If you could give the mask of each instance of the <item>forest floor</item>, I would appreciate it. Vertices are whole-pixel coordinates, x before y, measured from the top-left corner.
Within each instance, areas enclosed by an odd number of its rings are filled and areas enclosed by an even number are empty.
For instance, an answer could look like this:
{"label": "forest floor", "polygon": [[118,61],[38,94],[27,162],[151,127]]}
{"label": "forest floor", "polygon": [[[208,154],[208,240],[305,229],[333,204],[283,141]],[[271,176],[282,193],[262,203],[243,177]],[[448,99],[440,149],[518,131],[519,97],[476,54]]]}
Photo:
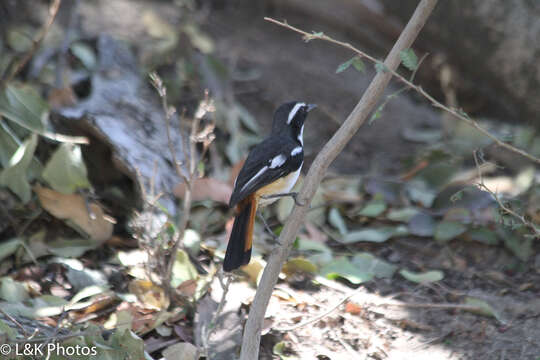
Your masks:
{"label": "forest floor", "polygon": [[[331,168],[295,246],[293,258],[275,290],[267,312],[261,347],[261,359],[387,359],[540,360],[540,242],[523,236],[525,229],[508,227],[491,197],[474,186],[475,182],[488,179],[524,200],[524,209],[534,208],[533,199],[538,199],[538,170],[520,161],[512,165],[512,155],[497,156],[497,148],[473,135],[466,149],[443,136],[441,113],[407,92],[389,101],[379,119],[363,126]],[[375,71],[369,69],[363,74],[350,69],[336,75],[336,67],[353,56],[345,50],[325,43],[304,43],[299,36],[264,22],[262,6],[234,5],[202,10],[196,14],[202,35],[192,35],[191,42],[200,44],[211,38],[214,53],[203,61],[199,54],[187,56],[180,45],[167,56],[157,59],[150,40],[167,47],[167,35],[184,20],[170,2],[102,0],[80,5],[84,37],[95,51],[95,37],[102,33],[126,41],[143,65],[136,71],[143,73],[163,61],[165,72],[199,66],[199,77],[182,70],[180,88],[194,97],[174,102],[191,110],[200,98],[195,91],[207,87],[229,115],[235,103],[250,112],[237,138],[230,122],[216,122],[216,139],[209,151],[208,178],[218,179],[230,189],[230,175],[241,159],[237,154],[269,130],[274,105],[295,99],[317,103],[320,107],[305,127],[306,169],[361,96]],[[188,292],[194,299],[186,313],[181,308],[167,310],[159,291],[140,273],[151,256],[136,248],[132,237],[122,229],[101,248],[79,252],[78,245],[48,252],[31,248],[44,257],[22,261],[14,250],[0,242],[0,258],[17,257],[1,265],[1,275],[15,280],[0,287],[0,297],[7,301],[1,306],[0,320],[23,332],[26,325],[14,326],[9,314],[23,316],[30,308],[8,300],[33,299],[33,310],[59,305],[39,296],[51,295],[58,301],[70,299],[59,312],[36,315],[40,322],[53,326],[56,337],[64,320],[78,326],[90,321],[107,330],[113,318],[117,328],[125,327],[124,319],[144,341],[146,351],[155,358],[167,357],[165,349],[179,343],[202,344],[201,324],[219,301],[222,290],[212,271],[226,242],[231,213],[211,194],[214,203],[196,202],[189,227],[197,240],[196,251],[181,260],[178,288],[197,285]],[[235,278],[228,293],[229,299],[210,339],[216,359],[231,359],[236,350],[262,261],[260,255],[268,252],[263,227],[258,225],[254,266]],[[43,248],[63,221],[50,216],[35,221],[20,237],[34,238],[42,227],[49,229],[39,242]],[[503,162],[504,169],[494,167],[479,178],[471,153],[481,147],[487,158]],[[264,211],[272,226],[278,228],[286,218],[292,204],[281,200],[274,208]],[[334,33],[331,27],[313,25],[310,19],[292,15],[286,20],[308,30]],[[224,69],[226,81],[216,81],[212,76]],[[19,298],[5,295],[14,289],[25,293]],[[399,84],[391,83],[387,95],[399,90]],[[119,346],[105,337],[103,348]],[[211,72],[201,63],[218,63]],[[50,253],[67,259],[51,260]],[[172,80],[166,84],[172,87],[180,83]],[[29,284],[23,291],[19,283]]]}

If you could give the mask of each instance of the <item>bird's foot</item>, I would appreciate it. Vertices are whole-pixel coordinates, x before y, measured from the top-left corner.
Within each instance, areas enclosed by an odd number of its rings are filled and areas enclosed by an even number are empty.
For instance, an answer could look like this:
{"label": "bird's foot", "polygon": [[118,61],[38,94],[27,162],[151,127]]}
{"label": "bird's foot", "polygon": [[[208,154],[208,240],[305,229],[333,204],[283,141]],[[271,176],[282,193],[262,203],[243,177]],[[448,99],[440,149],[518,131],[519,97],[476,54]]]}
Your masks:
{"label": "bird's foot", "polygon": [[290,192],[288,193],[280,193],[268,195],[262,195],[261,198],[266,199],[278,198],[283,197],[291,197],[294,201],[296,205],[301,206],[305,206],[305,203],[301,202],[298,198],[298,192]]}

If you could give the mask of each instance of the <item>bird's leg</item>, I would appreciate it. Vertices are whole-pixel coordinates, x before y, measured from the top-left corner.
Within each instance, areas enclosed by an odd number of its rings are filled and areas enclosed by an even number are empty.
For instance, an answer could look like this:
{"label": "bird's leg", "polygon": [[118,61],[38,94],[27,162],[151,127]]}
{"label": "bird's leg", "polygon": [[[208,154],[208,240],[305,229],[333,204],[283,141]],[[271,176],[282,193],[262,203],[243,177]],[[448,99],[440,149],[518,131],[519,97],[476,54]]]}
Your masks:
{"label": "bird's leg", "polygon": [[280,193],[268,195],[262,195],[261,198],[266,199],[278,198],[283,197],[291,197],[294,201],[296,205],[300,206],[304,206],[306,204],[301,202],[300,202],[297,197],[298,197],[298,192],[290,192],[288,193]]}
{"label": "bird's leg", "polygon": [[261,212],[257,211],[258,214],[264,225],[266,231],[270,234],[272,238],[272,242],[279,245],[278,236],[272,231],[270,227],[267,223],[264,217]]}

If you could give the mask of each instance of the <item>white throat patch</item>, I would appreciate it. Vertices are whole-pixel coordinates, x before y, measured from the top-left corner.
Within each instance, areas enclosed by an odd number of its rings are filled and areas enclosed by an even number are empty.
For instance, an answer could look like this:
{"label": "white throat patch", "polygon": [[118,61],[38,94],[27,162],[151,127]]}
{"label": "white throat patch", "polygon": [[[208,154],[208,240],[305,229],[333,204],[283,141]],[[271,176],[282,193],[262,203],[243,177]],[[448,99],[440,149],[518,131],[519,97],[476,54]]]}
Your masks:
{"label": "white throat patch", "polygon": [[304,125],[302,125],[300,132],[299,136],[298,134],[298,139],[302,146],[303,146],[303,137]]}
{"label": "white throat patch", "polygon": [[290,112],[288,116],[288,119],[287,124],[290,124],[292,120],[293,119],[300,108],[306,105],[307,104],[303,103],[299,102],[298,104],[297,102]]}

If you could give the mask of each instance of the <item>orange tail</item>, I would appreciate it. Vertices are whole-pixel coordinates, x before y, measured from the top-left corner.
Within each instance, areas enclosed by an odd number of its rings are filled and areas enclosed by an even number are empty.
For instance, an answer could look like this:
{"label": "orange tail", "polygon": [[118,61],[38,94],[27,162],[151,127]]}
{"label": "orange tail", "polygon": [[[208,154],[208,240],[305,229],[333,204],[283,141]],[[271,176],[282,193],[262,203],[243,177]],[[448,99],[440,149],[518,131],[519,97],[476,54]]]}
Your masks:
{"label": "orange tail", "polygon": [[254,221],[257,208],[257,203],[254,195],[251,195],[237,204],[237,212],[225,255],[223,266],[223,270],[229,272],[241,266],[248,264],[251,258],[252,240]]}

